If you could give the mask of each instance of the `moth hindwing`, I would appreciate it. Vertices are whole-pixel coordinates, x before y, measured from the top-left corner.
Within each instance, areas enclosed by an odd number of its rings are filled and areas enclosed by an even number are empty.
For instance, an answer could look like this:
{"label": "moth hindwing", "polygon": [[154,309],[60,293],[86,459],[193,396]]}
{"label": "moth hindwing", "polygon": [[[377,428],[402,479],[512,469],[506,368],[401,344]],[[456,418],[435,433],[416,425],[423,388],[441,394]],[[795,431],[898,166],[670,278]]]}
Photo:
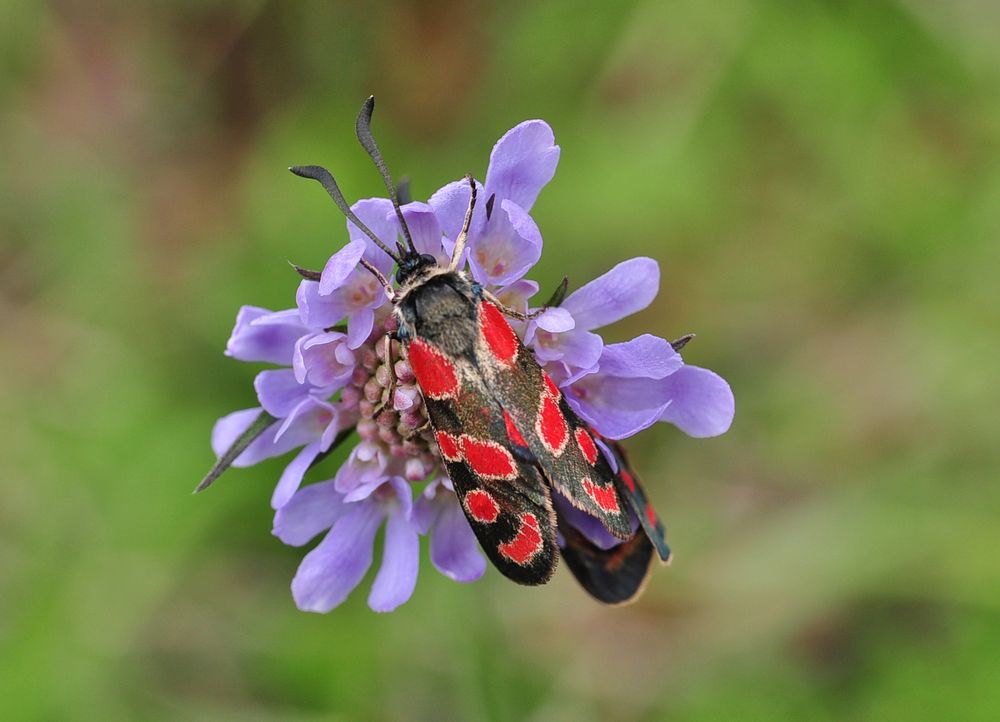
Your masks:
{"label": "moth hindwing", "polygon": [[564,542],[561,553],[567,565],[583,588],[598,601],[614,605],[627,603],[635,599],[643,589],[651,570],[654,548],[663,563],[669,563],[671,553],[664,538],[664,526],[649,503],[635,473],[629,464],[622,448],[617,442],[604,442],[604,447],[613,459],[616,467],[616,483],[622,495],[627,499],[639,524],[632,537],[619,545],[606,549],[595,544],[577,529],[561,520],[559,526]]}

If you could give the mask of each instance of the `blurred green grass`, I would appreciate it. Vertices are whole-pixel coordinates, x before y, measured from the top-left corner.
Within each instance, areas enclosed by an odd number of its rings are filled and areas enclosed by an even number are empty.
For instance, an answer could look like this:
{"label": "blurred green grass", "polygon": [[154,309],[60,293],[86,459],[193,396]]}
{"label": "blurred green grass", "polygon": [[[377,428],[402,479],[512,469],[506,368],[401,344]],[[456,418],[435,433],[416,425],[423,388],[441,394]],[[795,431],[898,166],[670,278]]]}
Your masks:
{"label": "blurred green grass", "polygon": [[[388,2],[375,6],[216,0],[122,7],[104,2],[5,3],[0,31],[0,354],[4,501],[0,506],[0,714],[5,719],[995,719],[1000,712],[999,486],[994,361],[1000,351],[1000,124],[998,8],[976,2],[739,0],[722,6],[691,2],[461,4]],[[296,282],[284,261],[316,267],[343,241],[343,223],[327,199],[283,170],[295,162],[332,166],[351,198],[380,194],[377,176],[352,140],[352,116],[369,91],[378,95],[377,135],[395,173],[409,175],[417,199],[467,171],[483,175],[490,147],[503,131],[529,116],[548,119],[563,150],[560,169],[534,210],[548,249],[534,276],[549,288],[565,273],[577,285],[626,257],[647,254],[661,261],[665,281],[654,307],[610,330],[615,341],[646,331],[669,337],[698,332],[685,358],[723,373],[736,389],[738,418],[726,437],[699,442],[663,426],[630,441],[637,466],[669,525],[677,563],[656,573],[642,601],[621,611],[596,607],[562,573],[546,589],[519,589],[495,575],[461,588],[425,566],[413,600],[391,616],[370,613],[361,592],[326,617],[296,612],[287,587],[301,554],[271,538],[268,500],[281,460],[234,472],[199,498],[188,493],[212,460],[207,435],[216,416],[252,404],[252,369],[220,355],[238,305],[289,306]]]}

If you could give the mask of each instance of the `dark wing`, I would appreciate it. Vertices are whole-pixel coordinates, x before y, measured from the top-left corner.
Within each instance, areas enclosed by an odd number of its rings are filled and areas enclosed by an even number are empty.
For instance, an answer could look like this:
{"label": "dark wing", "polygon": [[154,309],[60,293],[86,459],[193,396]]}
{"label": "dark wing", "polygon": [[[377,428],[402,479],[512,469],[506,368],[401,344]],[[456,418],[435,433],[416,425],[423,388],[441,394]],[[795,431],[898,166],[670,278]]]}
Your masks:
{"label": "dark wing", "polygon": [[628,460],[624,448],[617,442],[602,439],[603,444],[614,457],[618,470],[616,482],[620,492],[628,501],[635,515],[638,519],[646,535],[655,548],[662,563],[669,564],[672,554],[666,541],[664,524],[651,505]]}
{"label": "dark wing", "polygon": [[524,347],[500,310],[492,303],[482,300],[477,309],[476,364],[489,384],[491,392],[512,420],[514,426],[526,443],[547,481],[576,507],[599,519],[610,532],[622,540],[631,537],[631,526],[627,507],[615,484],[615,475],[608,462],[600,452],[586,426],[571,409],[557,386],[538,364],[531,351]]}
{"label": "dark wing", "polygon": [[669,563],[671,553],[664,536],[664,526],[650,505],[620,444],[602,440],[602,444],[613,457],[617,468],[616,483],[622,496],[627,499],[642,527],[630,539],[610,549],[601,549],[588,540],[582,533],[560,518],[559,527],[564,543],[560,551],[570,570],[588,593],[599,601],[608,604],[623,604],[635,599],[642,590],[649,574],[654,547],[663,563]]}
{"label": "dark wing", "polygon": [[515,450],[508,437],[502,409],[488,392],[484,379],[471,359],[457,353],[457,345],[448,354],[428,338],[410,337],[403,341],[410,363],[423,394],[429,418],[448,472],[467,519],[488,558],[504,575],[516,582],[528,585],[542,584],[550,579],[557,565],[556,521],[549,490],[531,460]]}
{"label": "dark wing", "polygon": [[602,603],[614,605],[630,602],[640,594],[650,573],[653,547],[644,533],[636,533],[632,538],[606,550],[597,547],[580,532],[567,523],[561,522],[559,526],[564,543],[560,550],[564,560],[582,587],[593,597]]}

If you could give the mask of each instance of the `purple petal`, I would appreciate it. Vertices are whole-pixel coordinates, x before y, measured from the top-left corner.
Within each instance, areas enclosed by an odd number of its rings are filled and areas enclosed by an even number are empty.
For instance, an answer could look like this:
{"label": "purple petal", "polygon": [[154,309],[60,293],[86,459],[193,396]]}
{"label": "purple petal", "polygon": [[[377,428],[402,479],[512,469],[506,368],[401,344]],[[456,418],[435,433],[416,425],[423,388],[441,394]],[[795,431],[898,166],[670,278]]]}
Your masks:
{"label": "purple petal", "polygon": [[495,145],[491,155],[485,183],[488,194],[496,194],[497,200],[510,199],[526,210],[530,210],[540,191],[552,178],[559,160],[560,150],[554,141],[554,135],[548,124],[541,120],[529,120],[519,124],[507,132]]}
{"label": "purple petal", "polygon": [[305,486],[296,492],[288,502],[276,511],[274,519],[272,533],[284,543],[293,546],[301,546],[307,543],[318,534],[331,527],[344,511],[351,509],[350,505],[343,503],[342,495],[335,491],[333,480]]}
{"label": "purple petal", "polygon": [[349,349],[353,350],[358,348],[363,345],[370,335],[374,327],[374,311],[369,308],[363,308],[352,313],[348,318],[348,324],[347,345]]}
{"label": "purple petal", "polygon": [[[463,224],[470,197],[469,183],[464,179],[447,184],[433,194],[428,202],[435,214],[443,234],[452,244],[445,247],[450,252]],[[485,204],[486,200],[482,186],[476,181],[477,193],[477,201],[470,226],[470,239],[476,238],[481,234],[486,222]]]}
{"label": "purple petal", "polygon": [[734,417],[735,405],[733,394],[729,384],[714,372],[699,367],[687,365],[666,379],[666,387],[671,403],[661,416],[661,420],[674,424],[690,436],[699,438],[720,435],[728,430]]}
{"label": "purple petal", "polygon": [[299,322],[298,314],[293,310],[274,313],[267,309],[251,306],[243,306],[238,313],[235,325],[227,344],[225,354],[242,361],[259,362],[259,361],[285,365],[290,365],[292,350],[296,340],[308,330]]}
{"label": "purple petal", "polygon": [[286,505],[298,489],[306,472],[321,451],[322,447],[319,440],[306,445],[285,469],[272,495],[271,504],[272,508],[279,509]]}
{"label": "purple petal", "polygon": [[621,377],[662,379],[674,373],[684,365],[682,359],[667,340],[648,334],[643,334],[627,342],[605,345],[599,361],[601,374]]}
{"label": "purple petal", "polygon": [[659,286],[659,267],[654,259],[639,257],[622,262],[601,276],[573,292],[566,298],[561,306],[572,314],[579,329],[592,330],[610,324],[647,307],[656,296]]}
{"label": "purple petal", "polygon": [[270,414],[278,418],[286,418],[294,408],[307,397],[310,387],[299,383],[293,369],[264,370],[255,377],[254,385],[258,398],[263,408]]}
{"label": "purple petal", "polygon": [[525,211],[513,202],[504,199],[495,210],[483,234],[469,241],[470,252],[469,261],[473,276],[479,283],[500,286],[510,284],[522,277],[540,259],[542,247],[541,235],[535,223]]}
{"label": "purple petal", "polygon": [[314,386],[321,387],[332,386],[334,391],[343,386],[352,374],[355,364],[354,354],[346,346],[346,335],[338,332],[322,332],[302,337],[296,344],[296,350],[293,356],[293,367],[296,379],[301,383],[307,381]]}
{"label": "purple petal", "polygon": [[[439,262],[444,261],[445,255],[442,243],[442,230],[434,209],[428,203],[412,202],[402,207],[402,211],[411,235],[415,247],[419,253],[426,253],[438,258]],[[393,211],[391,220],[397,222]]]}
{"label": "purple petal", "polygon": [[434,480],[427,485],[414,503],[411,516],[414,524],[420,534],[425,535],[436,522],[440,512],[443,508],[442,499],[443,490],[440,480]]}
{"label": "purple petal", "polygon": [[293,443],[291,449],[321,438],[328,427],[337,423],[337,410],[332,404],[307,395],[298,405],[289,412],[275,432],[274,438],[276,444],[282,442]]}
{"label": "purple petal", "polygon": [[315,549],[305,556],[291,584],[293,596],[298,607],[304,611],[327,612],[340,604],[359,583],[371,565],[375,535],[384,515],[378,505],[362,502],[351,506],[334,524],[331,530]]}
{"label": "purple petal", "polygon": [[[294,435],[284,437],[276,441],[275,438],[279,423],[275,423],[265,431],[241,453],[233,463],[233,467],[247,467],[266,459],[282,455],[306,442],[301,440]],[[232,413],[218,420],[213,428],[211,442],[216,456],[220,456],[227,451],[240,435],[247,430],[261,412],[261,408],[253,408]]]}
{"label": "purple petal", "polygon": [[559,335],[537,330],[533,333],[532,346],[539,361],[543,363],[561,361],[569,367],[589,370],[598,363],[604,346],[603,339],[595,333],[575,328]]}
{"label": "purple petal", "polygon": [[561,520],[567,522],[579,531],[598,548],[606,550],[621,544],[621,540],[611,534],[597,518],[575,507],[557,491],[553,496],[554,505]]}
{"label": "purple petal", "polygon": [[417,531],[402,511],[389,514],[386,525],[382,565],[377,574],[368,598],[368,607],[377,612],[390,612],[408,600],[413,592],[418,574],[419,558],[419,539]]}
{"label": "purple petal", "polygon": [[513,283],[494,293],[502,303],[508,307],[523,313],[527,311],[528,307],[528,300],[534,296],[539,291],[539,286],[537,282],[525,279],[521,279]]}
{"label": "purple petal", "polygon": [[[396,240],[398,227],[390,199],[384,198],[368,198],[354,203],[351,208],[364,225],[389,248],[393,248]],[[364,242],[366,246],[364,257],[386,275],[393,266],[393,260],[355,225],[348,219],[347,226],[350,239]]]}
{"label": "purple petal", "polygon": [[319,282],[304,280],[299,284],[296,296],[297,305],[302,323],[310,329],[324,329],[335,325],[343,319],[347,311],[340,294],[335,293],[328,296],[319,296]]}
{"label": "purple petal", "polygon": [[538,327],[550,333],[560,333],[572,330],[575,326],[575,321],[572,315],[566,309],[559,307],[553,307],[547,309],[534,319]]}
{"label": "purple petal", "polygon": [[[478,542],[454,494],[448,493],[447,499],[439,513],[430,540],[430,555],[433,565],[444,575],[458,582],[472,582],[484,575],[486,567],[485,559],[479,550]],[[442,496],[447,492],[441,491]]]}
{"label": "purple petal", "polygon": [[335,477],[336,487],[339,492],[346,493],[351,491],[360,485],[382,477],[387,464],[387,459],[380,445],[362,441],[350,452],[347,459],[338,470]]}
{"label": "purple petal", "polygon": [[324,296],[328,295],[341,286],[348,277],[357,267],[359,261],[364,254],[368,246],[364,240],[358,239],[351,241],[343,248],[329,258],[321,274],[318,290],[319,295]]}
{"label": "purple petal", "polygon": [[577,381],[567,394],[567,400],[577,413],[603,435],[612,439],[621,439],[631,436],[659,420],[669,403],[661,380],[635,378],[599,377],[600,381],[584,388],[580,384],[598,375],[591,375]]}
{"label": "purple petal", "polygon": [[388,483],[389,479],[381,475],[365,478],[347,492],[344,497],[345,502],[356,502],[365,500],[372,496],[373,493]]}

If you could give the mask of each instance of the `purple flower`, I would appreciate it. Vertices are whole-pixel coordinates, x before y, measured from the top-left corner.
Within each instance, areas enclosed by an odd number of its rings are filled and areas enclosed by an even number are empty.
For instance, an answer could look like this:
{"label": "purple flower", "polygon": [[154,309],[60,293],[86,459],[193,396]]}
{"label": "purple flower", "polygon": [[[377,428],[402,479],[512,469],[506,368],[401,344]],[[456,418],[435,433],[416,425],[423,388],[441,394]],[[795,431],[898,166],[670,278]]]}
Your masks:
{"label": "purple flower", "polygon": [[306,611],[327,612],[340,604],[360,582],[372,563],[374,539],[379,527],[385,522],[385,539],[382,562],[368,598],[368,607],[379,612],[390,612],[410,598],[416,583],[419,555],[418,531],[412,521],[412,497],[409,485],[402,479],[396,477],[386,480],[378,480],[359,487],[345,495],[337,491],[332,481],[313,484],[301,490],[275,514],[273,533],[287,544],[301,546],[318,534],[329,529],[323,540],[305,556],[292,582],[292,593],[298,607]]}
{"label": "purple flower", "polygon": [[[602,338],[593,331],[646,308],[656,296],[659,286],[659,266],[653,259],[639,257],[620,263],[603,275],[569,294],[559,308],[546,311],[527,328],[525,339],[541,363],[557,365],[557,376],[568,384],[596,368],[604,346]],[[553,317],[553,312],[561,312],[561,316]]]}
{"label": "purple flower", "polygon": [[[303,546],[324,532],[323,538],[303,559],[292,583],[293,598],[302,610],[325,612],[337,606],[358,586],[373,562],[375,534],[385,526],[384,553],[367,601],[375,611],[391,611],[411,597],[418,573],[419,535],[428,537],[432,565],[448,578],[468,583],[482,576],[487,564],[445,472],[414,375],[398,344],[386,335],[394,328],[386,293],[374,275],[361,266],[362,259],[390,278],[393,261],[358,227],[347,221],[348,242],[329,258],[317,280],[300,281],[295,308],[275,312],[252,306],[241,307],[225,353],[239,360],[277,365],[258,372],[254,384],[259,406],[223,416],[212,431],[212,447],[220,457],[264,414],[272,423],[238,455],[233,465],[242,467],[296,450],[273,491],[274,534],[288,545]],[[529,321],[511,320],[513,328],[563,390],[576,412],[602,436],[619,440],[662,420],[695,437],[711,436],[726,432],[735,413],[732,393],[725,381],[711,371],[687,365],[666,340],[646,334],[623,343],[606,344],[596,330],[650,306],[659,289],[659,266],[650,258],[636,258],[620,263]],[[532,119],[513,127],[494,146],[471,224],[463,269],[508,307],[525,313],[540,287],[524,276],[540,258],[543,238],[529,213],[540,191],[553,176],[561,152],[547,123]],[[442,187],[426,203],[410,202],[401,208],[416,249],[447,265],[469,202],[469,185],[462,180]],[[351,206],[361,221],[389,248],[403,239],[398,219],[389,199],[369,198]],[[558,514],[602,549],[620,543],[595,519],[556,495]],[[359,439],[331,479],[302,486],[307,471],[352,429]]]}
{"label": "purple flower", "polygon": [[[476,206],[470,227],[468,242],[468,262],[473,278],[480,284],[497,287],[506,286],[521,278],[541,258],[542,238],[537,226],[528,214],[540,191],[553,177],[560,153],[551,129],[543,120],[530,120],[515,126],[498,141],[491,154],[484,187],[477,185],[477,194],[487,201]],[[450,250],[461,228],[469,200],[470,190],[466,181],[456,181],[437,191],[428,201],[448,242],[445,250]]]}
{"label": "purple flower", "polygon": [[291,362],[291,354],[294,342],[307,330],[300,321],[299,315],[296,309],[274,312],[259,307],[243,306],[238,313],[236,323],[227,344],[225,354],[242,361],[259,361],[287,365]]}
{"label": "purple flower", "polygon": [[421,534],[430,536],[430,556],[432,563],[442,574],[460,582],[470,582],[482,577],[486,568],[486,561],[479,549],[479,545],[459,503],[449,480],[442,478],[429,484],[414,505],[414,517]]}

